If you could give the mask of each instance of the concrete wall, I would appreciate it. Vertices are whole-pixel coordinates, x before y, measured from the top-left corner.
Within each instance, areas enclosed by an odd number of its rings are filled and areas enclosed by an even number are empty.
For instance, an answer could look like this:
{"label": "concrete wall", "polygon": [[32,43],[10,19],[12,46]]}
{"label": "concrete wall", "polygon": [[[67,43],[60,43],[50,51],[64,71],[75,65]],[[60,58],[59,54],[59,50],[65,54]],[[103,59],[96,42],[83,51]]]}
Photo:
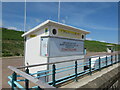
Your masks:
{"label": "concrete wall", "polygon": [[[61,87],[59,88],[69,88],[78,89],[82,90],[81,89],[85,90],[88,89],[99,90],[103,90],[103,88],[107,88],[107,90],[109,90],[109,89],[116,81],[120,79],[120,72],[119,67],[120,69],[120,63],[116,64],[115,64],[106,68],[105,68],[100,71],[93,73],[91,74],[93,75],[88,75],[87,77],[87,75],[84,77],[79,79],[78,82],[72,82]],[[118,84],[119,82],[118,86],[120,87],[119,85],[120,85],[119,81]]]}

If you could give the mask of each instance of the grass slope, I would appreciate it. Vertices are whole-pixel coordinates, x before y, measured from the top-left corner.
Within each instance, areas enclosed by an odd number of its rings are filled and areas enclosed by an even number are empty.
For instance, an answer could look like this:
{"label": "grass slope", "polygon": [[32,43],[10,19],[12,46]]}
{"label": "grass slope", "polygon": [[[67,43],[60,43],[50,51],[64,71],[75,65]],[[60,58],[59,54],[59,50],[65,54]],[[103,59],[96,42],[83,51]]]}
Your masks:
{"label": "grass slope", "polygon": [[24,43],[23,38],[20,36],[24,33],[22,31],[18,31],[12,30],[9,29],[9,30],[5,28],[4,28],[0,29],[1,31],[2,29],[2,56],[22,56],[23,55]]}
{"label": "grass slope", "polygon": [[105,45],[114,45],[115,52],[116,51],[118,51],[118,47],[120,47],[120,45],[112,44],[113,43],[108,43],[96,41],[91,41],[85,40],[85,48],[87,48],[87,51],[92,52],[106,52],[106,50],[107,46]]}
{"label": "grass slope", "polygon": [[[2,55],[5,56],[19,56],[23,55],[24,45],[24,39],[20,36],[24,33],[22,31],[18,31],[12,30],[5,28],[4,28],[0,29],[1,31],[2,29]],[[85,48],[87,48],[87,51],[90,52],[105,52],[106,50],[106,45],[111,44],[111,45],[115,45],[116,51],[118,47],[120,47],[120,46],[116,45],[116,44],[107,43],[96,41],[90,41],[86,40],[85,43]]]}

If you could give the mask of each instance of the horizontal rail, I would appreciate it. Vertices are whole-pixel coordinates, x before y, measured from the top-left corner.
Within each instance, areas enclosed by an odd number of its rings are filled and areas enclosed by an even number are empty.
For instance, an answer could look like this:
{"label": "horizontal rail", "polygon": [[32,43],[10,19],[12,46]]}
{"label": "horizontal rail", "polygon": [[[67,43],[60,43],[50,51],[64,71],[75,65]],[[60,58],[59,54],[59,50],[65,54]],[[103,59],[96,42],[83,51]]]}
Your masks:
{"label": "horizontal rail", "polygon": [[[23,88],[18,82],[14,81],[15,85],[19,88]],[[13,85],[9,83],[12,83],[10,81],[12,81],[12,77],[8,76],[8,78],[11,80],[9,81],[8,82],[11,87]]]}
{"label": "horizontal rail", "polygon": [[55,87],[48,85],[50,84],[45,83],[42,81],[33,77],[28,74],[27,74],[24,72],[12,66],[8,66],[8,68],[17,73],[18,74],[19,74],[23,77],[27,79],[37,85],[42,88],[55,88]]}
{"label": "horizontal rail", "polygon": [[79,60],[92,58],[105,56],[108,55],[114,55],[119,53],[111,53],[109,54],[103,55],[93,56],[89,56],[85,58],[83,58],[71,60],[62,61],[49,63],[37,64],[34,65],[22,66],[16,68],[19,69],[27,68],[30,67],[28,68],[33,67],[39,66],[48,65],[55,64],[67,62],[78,61]]}
{"label": "horizontal rail", "polygon": [[[37,86],[39,87],[37,88],[54,88],[56,87],[52,87],[55,86],[58,84],[68,80],[73,79],[77,80],[77,77],[85,74],[88,73],[91,75],[93,71],[97,70],[101,70],[103,68],[118,62],[119,61],[118,59],[119,55],[118,53],[116,54],[117,53],[113,53],[108,55],[100,55],[98,56],[98,55],[85,58],[71,60],[67,61],[63,61],[50,63],[39,64],[26,66],[22,66],[17,68],[12,66],[8,66],[8,68],[12,70],[14,72],[12,76],[10,77],[12,78],[8,77],[10,80],[9,84],[13,85],[12,86],[12,88],[14,88],[16,84],[21,87],[18,82],[25,81],[25,88],[29,88],[29,81],[33,82]],[[28,67],[32,67],[46,65],[50,65],[53,64],[54,68],[53,68],[50,70],[46,70],[41,72],[33,73],[29,73],[29,71]],[[57,73],[66,72],[64,71],[72,70],[73,68],[74,70],[73,74],[70,75],[66,77],[63,76],[63,78],[57,78],[56,79]],[[56,65],[57,63],[70,62],[72,61],[76,61],[72,64],[74,65],[71,65],[63,67],[55,67]],[[43,82],[40,78],[43,77],[48,76],[51,75],[52,79],[53,80],[49,82],[47,81],[48,83]],[[79,63],[75,63],[79,60],[84,60],[82,59],[86,59],[86,62]],[[79,70],[75,68],[83,68],[81,67],[85,68],[87,68],[83,70],[85,71],[80,72],[82,71],[76,71]],[[48,72],[48,73],[37,76],[33,76],[33,75],[42,73],[44,72]],[[17,80],[17,77],[22,77],[26,79]],[[28,68],[25,71],[25,72],[21,70],[18,69],[22,69],[20,68]],[[91,58],[94,58],[96,59],[95,60],[93,59]],[[94,57],[99,57],[97,58],[96,58]],[[52,85],[53,85],[53,86],[49,86]],[[104,56],[106,57],[103,57]],[[86,66],[88,67],[85,67]],[[14,74],[15,73],[17,74]]]}

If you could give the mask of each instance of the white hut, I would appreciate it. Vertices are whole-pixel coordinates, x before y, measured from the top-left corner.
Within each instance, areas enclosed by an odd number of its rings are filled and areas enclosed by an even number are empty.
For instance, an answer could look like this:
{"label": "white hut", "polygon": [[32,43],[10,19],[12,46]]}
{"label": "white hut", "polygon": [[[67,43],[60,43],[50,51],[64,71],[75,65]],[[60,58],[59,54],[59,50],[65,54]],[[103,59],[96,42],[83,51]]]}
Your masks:
{"label": "white hut", "polygon": [[[53,21],[49,20],[46,21],[32,29],[22,35],[22,37],[24,37],[26,38],[25,45],[25,64],[26,66],[28,62],[29,65],[37,64],[48,63],[52,62],[56,62],[66,60],[64,61],[68,60],[84,58],[84,41],[86,37],[86,34],[89,34],[89,32],[84,30],[80,29],[70,26]],[[35,72],[43,70],[48,70],[52,67],[48,66],[43,66],[41,67],[32,68],[31,67],[30,72]],[[61,75],[57,75],[56,79],[66,75],[70,75],[70,74],[75,71],[67,71],[67,72],[63,74],[61,72]],[[72,62],[68,62],[70,63],[58,64],[57,63],[57,67],[63,66],[62,67],[75,64]],[[85,61],[80,59],[78,63],[82,63]],[[85,69],[82,68],[77,71],[81,71]]]}
{"label": "white hut", "polygon": [[107,47],[107,51],[108,53],[112,53],[114,50],[113,46],[114,48],[114,45],[106,45]]}

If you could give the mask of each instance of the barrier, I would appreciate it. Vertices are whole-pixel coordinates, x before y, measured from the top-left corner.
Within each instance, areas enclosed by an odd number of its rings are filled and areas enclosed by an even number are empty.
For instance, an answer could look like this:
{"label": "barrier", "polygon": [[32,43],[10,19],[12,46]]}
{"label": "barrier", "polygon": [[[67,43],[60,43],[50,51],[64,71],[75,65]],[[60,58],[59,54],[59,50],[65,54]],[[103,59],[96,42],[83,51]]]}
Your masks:
{"label": "barrier", "polygon": [[[120,56],[119,54],[113,53],[114,54],[110,54],[98,56],[82,58],[83,59],[85,60],[86,58],[87,61],[83,63],[78,63],[78,60],[72,60],[64,61],[49,63],[39,64],[26,66],[16,67],[18,68],[11,66],[7,67],[13,71],[13,73],[10,77],[9,75],[8,78],[10,81],[8,81],[8,83],[11,87],[12,89],[19,88],[29,89],[30,88],[54,88],[59,84],[66,82],[70,80],[75,80],[77,82],[79,77],[86,74],[92,75],[92,71],[93,72],[97,70],[101,70],[101,69],[109,66],[120,62],[119,56]],[[33,68],[35,67],[42,66],[44,65],[51,65],[52,67],[52,69],[34,73],[29,73],[29,68]],[[66,71],[69,71],[70,70],[74,71],[74,73],[70,75],[62,77],[63,78],[56,79],[56,75],[60,74],[58,73],[64,73],[62,72],[66,73]],[[57,68],[57,64],[59,63],[63,64],[61,63],[65,63],[68,62],[74,62],[73,65],[69,65],[64,67],[60,66],[62,67]],[[49,76],[53,79],[52,80],[48,82],[44,82],[40,79],[43,77],[46,77]],[[85,71],[79,72],[78,73],[78,69],[79,69],[85,67],[86,67],[88,68],[83,70]],[[35,84],[36,84],[36,86],[30,87],[30,82],[28,81],[30,81]],[[92,61],[93,58],[97,58],[95,57],[100,57],[94,61]],[[21,85],[20,82],[24,82],[24,86]],[[38,75],[40,74],[42,74],[40,73],[46,73],[42,75]],[[20,78],[20,77],[25,79],[18,79],[18,77]]]}

